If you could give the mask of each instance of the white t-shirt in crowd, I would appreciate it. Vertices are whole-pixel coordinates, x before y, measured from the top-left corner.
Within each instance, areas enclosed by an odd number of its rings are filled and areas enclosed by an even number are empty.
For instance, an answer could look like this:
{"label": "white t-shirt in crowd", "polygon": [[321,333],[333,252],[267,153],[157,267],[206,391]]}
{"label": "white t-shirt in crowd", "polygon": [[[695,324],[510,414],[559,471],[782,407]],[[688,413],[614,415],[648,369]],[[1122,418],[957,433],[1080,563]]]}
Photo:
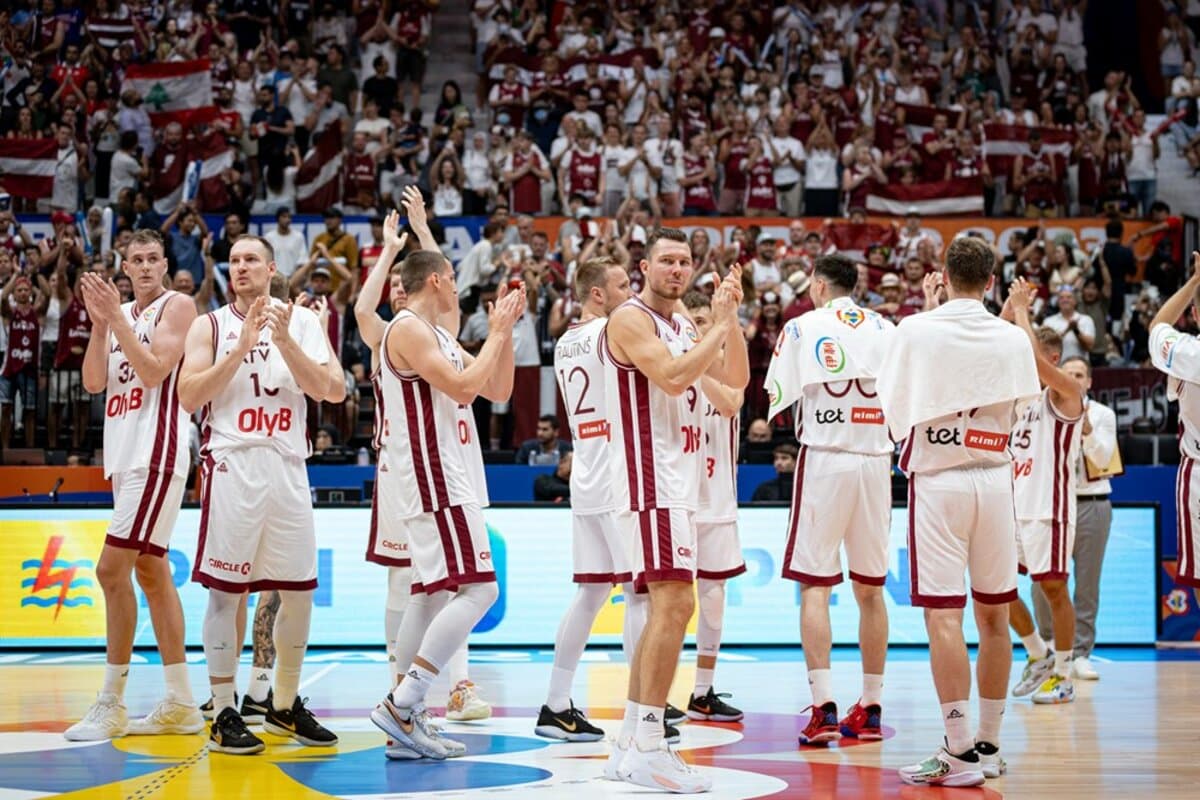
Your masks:
{"label": "white t-shirt in crowd", "polygon": [[805,166],[805,189],[838,189],[837,169],[838,157],[836,151],[816,149],[808,151]]}

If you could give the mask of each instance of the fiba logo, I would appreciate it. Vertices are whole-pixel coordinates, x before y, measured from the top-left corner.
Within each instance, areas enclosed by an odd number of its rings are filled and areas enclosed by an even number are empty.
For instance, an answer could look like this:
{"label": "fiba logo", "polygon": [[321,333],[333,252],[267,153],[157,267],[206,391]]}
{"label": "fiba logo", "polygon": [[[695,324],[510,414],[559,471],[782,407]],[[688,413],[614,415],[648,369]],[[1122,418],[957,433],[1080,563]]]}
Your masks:
{"label": "fiba logo", "polygon": [[55,609],[54,616],[55,621],[64,607],[93,606],[91,595],[81,590],[93,587],[93,579],[80,574],[85,570],[94,570],[94,562],[90,560],[67,561],[58,557],[64,541],[64,536],[51,536],[40,559],[29,559],[22,562],[21,567],[22,572],[31,572],[31,576],[22,578],[20,588],[29,590],[28,596],[22,597],[20,605]]}

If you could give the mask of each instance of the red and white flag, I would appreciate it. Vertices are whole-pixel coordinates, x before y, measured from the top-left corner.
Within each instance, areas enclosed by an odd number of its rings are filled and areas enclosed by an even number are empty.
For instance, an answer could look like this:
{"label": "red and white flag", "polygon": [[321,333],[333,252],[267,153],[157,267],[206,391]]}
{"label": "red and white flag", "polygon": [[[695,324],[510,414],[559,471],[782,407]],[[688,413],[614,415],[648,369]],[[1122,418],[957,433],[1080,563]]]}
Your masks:
{"label": "red and white flag", "polygon": [[337,203],[341,195],[341,177],[344,152],[340,120],[335,120],[318,135],[314,144],[306,155],[296,175],[297,211],[303,213],[321,213]]}
{"label": "red and white flag", "polygon": [[208,121],[215,117],[217,109],[213,103],[212,82],[210,63],[206,58],[188,61],[142,64],[130,64],[126,70],[121,92],[133,89],[141,96],[154,126],[158,128],[172,122],[180,122],[184,127]]}
{"label": "red and white flag", "polygon": [[235,160],[234,152],[222,131],[214,129],[197,139],[192,146],[190,155],[193,160],[186,181],[185,200],[195,200],[202,211],[214,212],[227,208],[230,201],[229,193],[222,176],[223,172],[233,166]]}
{"label": "red and white flag", "polygon": [[119,13],[111,16],[91,15],[87,23],[88,30],[101,47],[111,50],[126,42],[137,45],[134,41],[136,35],[133,17],[126,12],[123,16]]}
{"label": "red and white flag", "polygon": [[892,225],[878,222],[854,223],[838,220],[828,220],[822,230],[826,246],[832,246],[835,251],[857,261],[864,259],[866,250],[873,245],[894,246],[897,238],[896,228]]}
{"label": "red and white flag", "polygon": [[1028,140],[1031,132],[1037,130],[1041,132],[1043,149],[1053,154],[1061,176],[1071,152],[1075,137],[1074,131],[1056,128],[1044,127],[1037,128],[1015,125],[989,123],[984,125],[984,138],[982,152],[993,175],[1000,176],[1010,175],[1016,156],[1029,153]]}
{"label": "red and white flag", "polygon": [[924,216],[982,214],[984,209],[982,181],[978,178],[955,178],[948,181],[928,182],[906,185],[897,183],[874,186],[867,197],[866,206],[870,212],[900,216],[915,213]]}
{"label": "red and white flag", "polygon": [[919,143],[923,135],[932,130],[934,118],[939,114],[947,115],[947,129],[955,129],[961,112],[942,107],[906,104],[898,103],[896,107],[904,112],[904,121],[911,139]]}
{"label": "red and white flag", "polygon": [[49,197],[52,193],[58,151],[56,139],[0,139],[0,189],[14,196],[37,199]]}

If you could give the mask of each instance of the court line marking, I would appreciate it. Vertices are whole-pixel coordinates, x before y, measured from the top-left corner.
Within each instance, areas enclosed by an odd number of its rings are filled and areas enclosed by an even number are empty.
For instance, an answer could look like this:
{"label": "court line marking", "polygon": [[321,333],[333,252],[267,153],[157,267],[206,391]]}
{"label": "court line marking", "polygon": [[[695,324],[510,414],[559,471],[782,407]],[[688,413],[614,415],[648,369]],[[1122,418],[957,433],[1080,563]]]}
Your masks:
{"label": "court line marking", "polygon": [[323,678],[331,672],[338,668],[339,663],[332,663],[305,679],[299,684],[298,691],[303,690],[311,686]]}

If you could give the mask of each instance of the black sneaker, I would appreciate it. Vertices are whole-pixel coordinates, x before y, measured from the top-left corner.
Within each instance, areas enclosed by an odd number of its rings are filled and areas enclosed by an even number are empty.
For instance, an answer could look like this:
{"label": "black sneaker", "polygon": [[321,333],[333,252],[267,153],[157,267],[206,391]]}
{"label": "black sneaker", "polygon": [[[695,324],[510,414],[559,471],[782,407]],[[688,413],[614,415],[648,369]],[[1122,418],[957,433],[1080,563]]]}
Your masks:
{"label": "black sneaker", "polygon": [[742,720],[744,715],[742,711],[724,702],[722,698],[731,697],[729,693],[718,694],[710,687],[707,693],[701,697],[691,697],[688,704],[687,715],[691,720],[707,720],[721,722],[736,722]]}
{"label": "black sneaker", "polygon": [[276,735],[290,737],[308,746],[322,747],[335,746],[338,742],[338,737],[318,723],[315,718],[305,707],[301,698],[297,697],[291,709],[279,710],[271,706],[267,710],[263,724],[263,731]]}
{"label": "black sneaker", "polygon": [[[214,699],[210,696],[207,702],[200,706],[200,710],[204,719],[211,721],[214,717]],[[234,702],[236,706],[238,697],[235,691]]]}
{"label": "black sneaker", "polygon": [[679,744],[681,740],[681,735],[679,729],[669,723],[664,722],[664,740],[669,744]]}
{"label": "black sneaker", "polygon": [[240,713],[245,722],[249,725],[260,725],[263,723],[265,716],[272,706],[273,696],[273,690],[269,690],[265,701],[257,701],[251,698],[249,694],[243,698],[241,705]]}
{"label": "black sneaker", "polygon": [[688,721],[688,715],[679,709],[668,703],[665,705],[665,722],[670,725],[678,725]]}
{"label": "black sneaker", "polygon": [[589,742],[598,741],[604,738],[604,731],[589,722],[584,713],[575,707],[572,702],[568,709],[562,712],[553,712],[546,704],[541,707],[534,734],[548,738],[572,742]]}
{"label": "black sneaker", "polygon": [[211,727],[208,748],[211,751],[237,755],[248,755],[258,753],[264,750],[265,746],[263,742],[249,731],[243,719],[234,708],[230,707],[222,710]]}

